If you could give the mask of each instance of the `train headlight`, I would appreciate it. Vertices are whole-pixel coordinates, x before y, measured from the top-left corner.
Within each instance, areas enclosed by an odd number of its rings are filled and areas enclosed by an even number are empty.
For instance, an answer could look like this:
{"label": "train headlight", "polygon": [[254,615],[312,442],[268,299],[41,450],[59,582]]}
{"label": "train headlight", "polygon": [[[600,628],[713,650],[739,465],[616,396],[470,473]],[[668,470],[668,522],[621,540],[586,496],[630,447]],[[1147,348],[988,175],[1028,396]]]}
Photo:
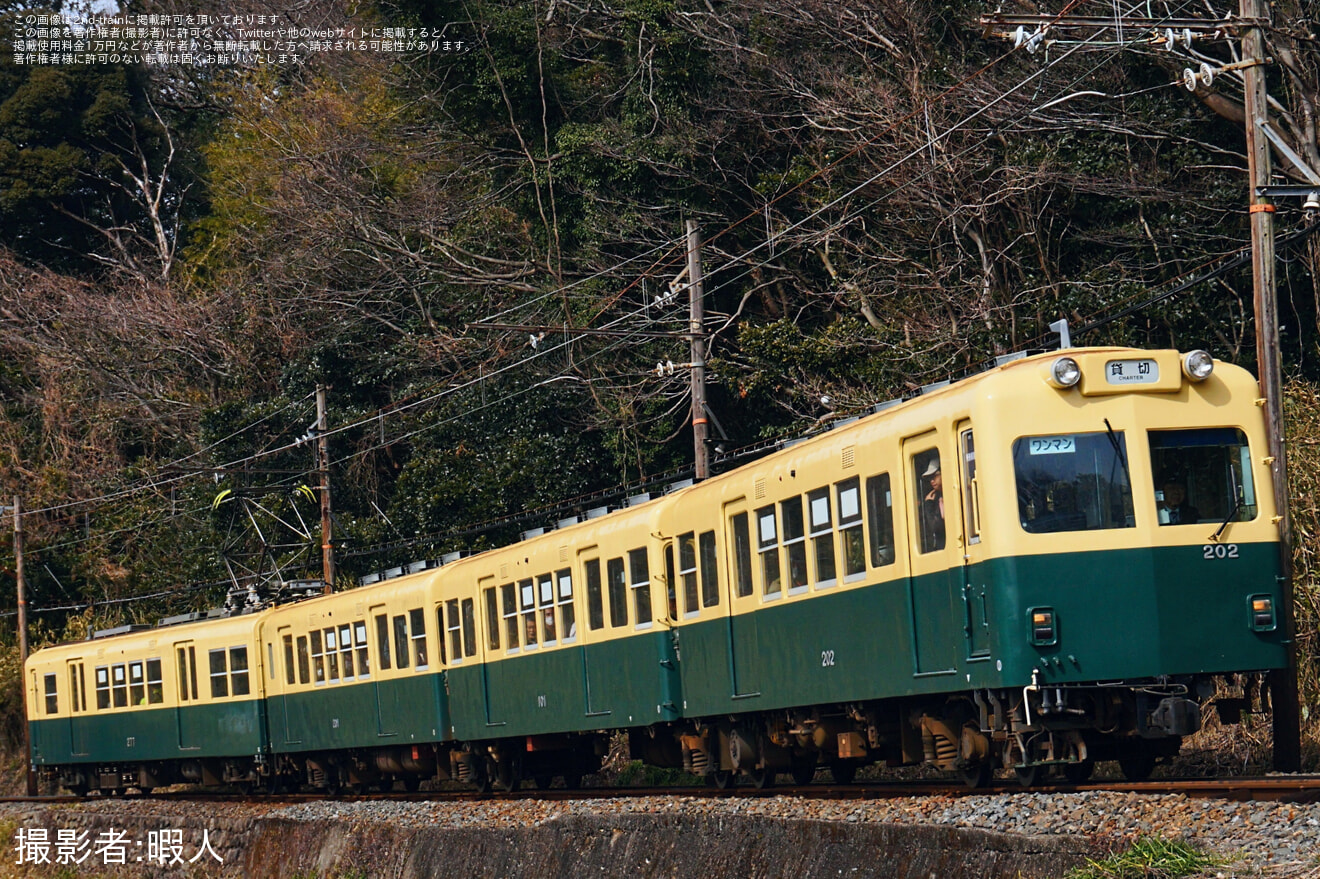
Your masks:
{"label": "train headlight", "polygon": [[1038,607],[1027,610],[1030,623],[1030,641],[1033,646],[1052,646],[1057,644],[1057,629],[1055,613],[1052,607]]}
{"label": "train headlight", "polygon": [[1183,372],[1188,379],[1195,382],[1203,381],[1212,374],[1214,366],[1212,357],[1207,351],[1197,349],[1185,354],[1182,359],[1182,366]]}
{"label": "train headlight", "polygon": [[1251,612],[1251,627],[1254,631],[1263,632],[1275,631],[1277,624],[1272,595],[1252,595],[1249,600]]}
{"label": "train headlight", "polygon": [[1061,389],[1074,387],[1081,378],[1080,368],[1076,360],[1070,357],[1061,357],[1052,362],[1049,370],[1048,381],[1051,386]]}

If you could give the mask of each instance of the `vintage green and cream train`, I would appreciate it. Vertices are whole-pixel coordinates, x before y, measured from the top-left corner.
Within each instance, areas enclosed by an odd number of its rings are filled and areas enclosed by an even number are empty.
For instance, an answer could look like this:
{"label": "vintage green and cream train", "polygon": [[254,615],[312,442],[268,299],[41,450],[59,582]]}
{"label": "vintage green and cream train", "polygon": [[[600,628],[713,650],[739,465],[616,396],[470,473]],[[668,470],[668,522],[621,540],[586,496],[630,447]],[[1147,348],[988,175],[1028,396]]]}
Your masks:
{"label": "vintage green and cream train", "polygon": [[932,764],[981,785],[1001,766],[1031,785],[1051,770],[1081,780],[1097,761],[1116,760],[1129,777],[1141,778],[1199,728],[1212,700],[1225,723],[1265,702],[1257,688],[1265,672],[1287,666],[1277,529],[1258,386],[1247,372],[1198,352],[1090,347],[1025,357],[847,422],[718,476],[528,533],[521,542],[328,595],[230,615],[108,635],[39,650],[25,666],[33,763],[72,791],[142,789],[183,781],[273,790],[300,784],[332,790],[446,779],[511,788],[525,778],[574,786],[597,767],[613,733],[627,731],[634,756],[659,766],[681,767],[723,786],[741,774],[762,785],[782,772],[803,783],[824,767],[843,783],[869,763]]}

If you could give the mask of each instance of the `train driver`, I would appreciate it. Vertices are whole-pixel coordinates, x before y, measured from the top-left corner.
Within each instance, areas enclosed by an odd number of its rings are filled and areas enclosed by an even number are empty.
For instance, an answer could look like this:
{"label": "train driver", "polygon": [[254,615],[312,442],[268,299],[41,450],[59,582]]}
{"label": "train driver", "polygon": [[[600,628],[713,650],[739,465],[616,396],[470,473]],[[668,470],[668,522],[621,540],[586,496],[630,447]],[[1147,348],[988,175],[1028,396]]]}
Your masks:
{"label": "train driver", "polygon": [[1170,477],[1164,481],[1159,511],[1159,520],[1162,525],[1197,523],[1200,518],[1199,510],[1187,502],[1187,494],[1185,485],[1181,479],[1176,477]]}
{"label": "train driver", "polygon": [[922,524],[922,552],[929,552],[942,549],[945,544],[945,517],[942,484],[942,476],[938,454],[931,459],[922,476],[928,487],[921,504]]}

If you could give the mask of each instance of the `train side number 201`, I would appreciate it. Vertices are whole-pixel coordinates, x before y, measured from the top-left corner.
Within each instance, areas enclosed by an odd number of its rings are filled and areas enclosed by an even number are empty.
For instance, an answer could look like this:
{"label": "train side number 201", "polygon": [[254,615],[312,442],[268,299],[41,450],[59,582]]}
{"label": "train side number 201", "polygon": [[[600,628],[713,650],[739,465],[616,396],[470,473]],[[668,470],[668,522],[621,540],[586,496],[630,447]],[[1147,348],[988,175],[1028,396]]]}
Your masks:
{"label": "train side number 201", "polygon": [[1203,558],[1208,560],[1221,559],[1237,559],[1239,556],[1238,546],[1235,544],[1208,544],[1203,546]]}
{"label": "train side number 201", "polygon": [[835,650],[823,650],[821,653],[821,667],[826,668],[835,666]]}

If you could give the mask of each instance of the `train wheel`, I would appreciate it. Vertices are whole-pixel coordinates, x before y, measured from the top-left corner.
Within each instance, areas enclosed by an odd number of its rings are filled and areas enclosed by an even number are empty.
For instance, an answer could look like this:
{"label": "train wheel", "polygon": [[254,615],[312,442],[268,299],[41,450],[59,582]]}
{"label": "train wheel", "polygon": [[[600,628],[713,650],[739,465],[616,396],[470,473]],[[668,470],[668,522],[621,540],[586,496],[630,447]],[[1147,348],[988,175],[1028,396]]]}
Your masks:
{"label": "train wheel", "polygon": [[478,793],[489,793],[493,787],[491,767],[486,766],[471,780]]}
{"label": "train wheel", "polygon": [[854,781],[857,769],[856,764],[839,760],[831,762],[829,766],[832,776],[837,784],[846,785],[851,785]]}
{"label": "train wheel", "polygon": [[1029,788],[1037,786],[1045,777],[1045,772],[1044,767],[1037,765],[1027,766],[1014,767],[1015,774],[1019,783],[1022,787]]}
{"label": "train wheel", "polygon": [[549,790],[553,782],[553,776],[548,774],[539,774],[534,776],[534,781],[535,787],[539,790]]}
{"label": "train wheel", "polygon": [[508,759],[497,764],[496,776],[499,788],[508,792],[515,792],[520,788],[522,781],[521,761],[514,759]]}
{"label": "train wheel", "polygon": [[755,788],[762,789],[774,786],[776,773],[771,769],[766,768],[764,769],[756,769],[748,771],[748,777]]}
{"label": "train wheel", "polygon": [[1094,761],[1090,759],[1073,763],[1063,765],[1063,773],[1064,777],[1069,783],[1076,784],[1080,784],[1086,782],[1091,776],[1094,769]]}
{"label": "train wheel", "polygon": [[973,765],[959,769],[959,775],[964,784],[970,789],[977,789],[987,787],[993,775],[993,768],[988,760],[984,760]]}
{"label": "train wheel", "polygon": [[1123,757],[1118,760],[1120,769],[1125,779],[1132,782],[1141,782],[1149,779],[1155,766],[1155,756],[1145,753],[1139,753],[1127,757]]}
{"label": "train wheel", "polygon": [[810,784],[814,779],[816,772],[816,766],[815,761],[805,760],[794,761],[791,765],[790,773],[795,784],[799,786],[804,786]]}
{"label": "train wheel", "polygon": [[413,775],[403,776],[402,781],[405,792],[412,793],[417,793],[420,789],[422,779],[418,776]]}
{"label": "train wheel", "polygon": [[733,771],[725,770],[718,770],[707,775],[707,784],[719,790],[725,790],[732,786],[734,775]]}

